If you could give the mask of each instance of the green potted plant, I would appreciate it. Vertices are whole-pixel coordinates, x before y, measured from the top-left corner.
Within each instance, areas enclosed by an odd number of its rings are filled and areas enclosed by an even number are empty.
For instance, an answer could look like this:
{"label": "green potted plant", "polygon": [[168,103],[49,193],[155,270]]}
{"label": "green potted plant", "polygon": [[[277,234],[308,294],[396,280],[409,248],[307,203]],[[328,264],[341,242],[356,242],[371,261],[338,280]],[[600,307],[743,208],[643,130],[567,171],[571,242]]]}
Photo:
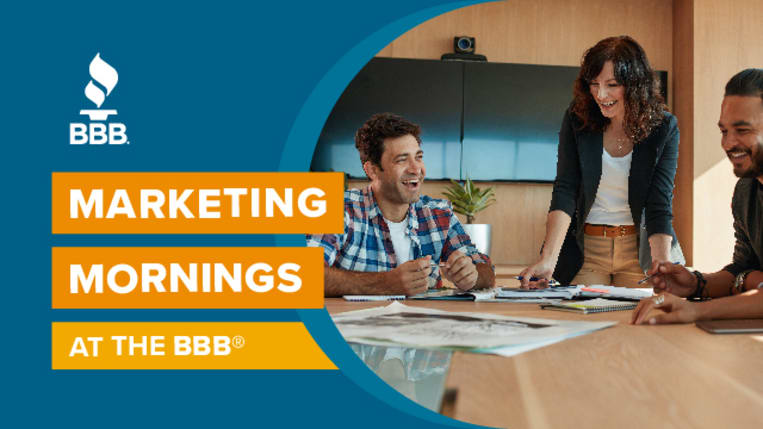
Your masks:
{"label": "green potted plant", "polygon": [[474,218],[476,214],[495,203],[495,192],[494,187],[479,188],[475,186],[471,179],[467,177],[463,184],[451,179],[451,185],[447,187],[444,193],[445,197],[450,200],[456,213],[466,216],[466,224],[463,225],[464,229],[470,237],[473,243],[481,253],[490,255],[491,235],[491,228],[490,224],[474,224]]}

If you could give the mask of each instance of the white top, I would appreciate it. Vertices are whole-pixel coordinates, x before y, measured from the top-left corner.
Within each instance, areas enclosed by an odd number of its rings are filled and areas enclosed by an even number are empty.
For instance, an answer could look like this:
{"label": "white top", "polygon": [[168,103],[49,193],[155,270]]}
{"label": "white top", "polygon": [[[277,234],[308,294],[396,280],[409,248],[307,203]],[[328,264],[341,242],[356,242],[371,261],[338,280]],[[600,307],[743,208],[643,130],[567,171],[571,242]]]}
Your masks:
{"label": "white top", "polygon": [[602,172],[598,189],[595,200],[585,222],[592,224],[611,225],[634,225],[633,219],[628,201],[628,181],[632,156],[632,151],[622,157],[612,157],[604,148],[602,158]]}
{"label": "white top", "polygon": [[408,223],[406,218],[401,222],[395,223],[385,218],[385,222],[387,223],[390,233],[390,237],[392,242],[397,261],[398,266],[410,260],[411,260],[411,249],[412,245],[411,238],[406,234],[406,230]]}

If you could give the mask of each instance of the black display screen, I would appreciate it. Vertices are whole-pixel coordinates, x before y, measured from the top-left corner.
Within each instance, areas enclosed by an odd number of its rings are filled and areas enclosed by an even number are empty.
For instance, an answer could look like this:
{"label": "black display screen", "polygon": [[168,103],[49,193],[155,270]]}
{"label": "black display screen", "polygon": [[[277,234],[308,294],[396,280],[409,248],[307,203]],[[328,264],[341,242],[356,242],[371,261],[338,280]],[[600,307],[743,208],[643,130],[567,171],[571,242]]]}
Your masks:
{"label": "black display screen", "polygon": [[466,63],[465,68],[464,91],[464,126],[462,174],[476,180],[506,180],[553,181],[556,171],[558,135],[563,115],[572,99],[572,87],[579,71],[579,67],[550,66],[492,63]]}
{"label": "black display screen", "polygon": [[[477,62],[466,62],[381,58],[373,58],[358,74],[348,86],[333,109],[322,131],[311,165],[313,171],[343,171],[356,178],[365,178],[354,142],[355,131],[374,113],[385,112],[397,113],[422,126],[422,146],[429,179],[471,179],[487,181],[518,181],[549,182],[555,180],[558,134],[563,115],[573,97],[572,87],[580,67]],[[666,92],[667,72],[659,72],[664,96]]]}
{"label": "black display screen", "polygon": [[428,60],[374,58],[363,68],[347,87],[332,111],[321,133],[311,166],[313,171],[342,171],[356,178],[366,178],[354,142],[355,131],[374,113],[389,112],[398,114],[422,127],[422,144],[428,179],[459,178],[461,147],[461,117],[463,90],[463,64]]}

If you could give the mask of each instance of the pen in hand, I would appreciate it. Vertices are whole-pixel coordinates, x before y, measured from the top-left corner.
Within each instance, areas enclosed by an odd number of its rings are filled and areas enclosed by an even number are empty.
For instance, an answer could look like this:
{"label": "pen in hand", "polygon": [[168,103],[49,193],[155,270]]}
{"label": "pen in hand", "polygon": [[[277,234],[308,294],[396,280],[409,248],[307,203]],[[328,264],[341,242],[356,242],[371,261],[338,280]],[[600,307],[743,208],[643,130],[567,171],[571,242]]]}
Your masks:
{"label": "pen in hand", "polygon": [[[659,269],[655,274],[649,275],[637,282],[637,284],[641,285],[659,274]],[[673,262],[674,265],[680,265],[680,262]]]}
{"label": "pen in hand", "polygon": [[[561,284],[557,281],[552,279],[548,281],[548,285],[552,287],[554,286],[558,286]],[[541,280],[541,278],[539,278],[532,276],[534,277],[530,277],[529,281],[533,282]],[[521,276],[515,276],[514,278],[521,281],[525,277]]]}

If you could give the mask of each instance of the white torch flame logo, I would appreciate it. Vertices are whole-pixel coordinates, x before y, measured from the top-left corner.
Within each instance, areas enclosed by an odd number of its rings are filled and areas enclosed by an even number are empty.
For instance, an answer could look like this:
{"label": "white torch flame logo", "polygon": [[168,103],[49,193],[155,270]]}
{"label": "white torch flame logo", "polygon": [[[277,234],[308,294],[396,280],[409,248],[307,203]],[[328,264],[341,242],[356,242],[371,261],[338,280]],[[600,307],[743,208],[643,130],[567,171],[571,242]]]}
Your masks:
{"label": "white torch flame logo", "polygon": [[[99,108],[116,85],[118,81],[118,75],[117,71],[100,57],[98,52],[89,65],[89,73],[92,78],[85,88],[85,96]],[[107,90],[105,94],[102,90],[93,83],[93,79]]]}

